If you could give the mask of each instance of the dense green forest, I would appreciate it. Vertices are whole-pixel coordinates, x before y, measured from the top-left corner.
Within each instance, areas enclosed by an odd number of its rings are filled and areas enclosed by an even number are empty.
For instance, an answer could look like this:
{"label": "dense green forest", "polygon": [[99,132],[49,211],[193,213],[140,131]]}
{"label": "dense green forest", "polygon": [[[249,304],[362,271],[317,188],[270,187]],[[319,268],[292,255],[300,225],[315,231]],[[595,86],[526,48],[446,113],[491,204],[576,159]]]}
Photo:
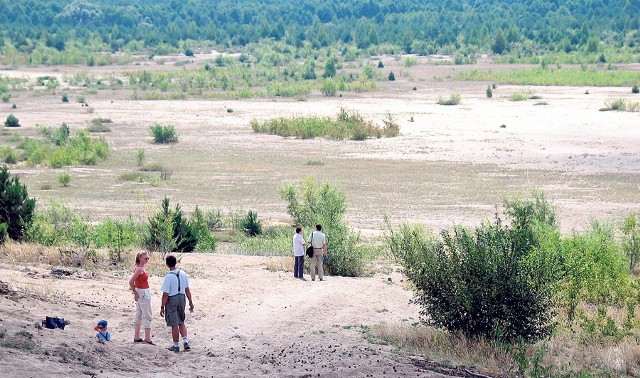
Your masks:
{"label": "dense green forest", "polygon": [[[353,47],[364,53],[409,53],[424,54],[461,52],[472,55],[483,53],[513,56],[520,58],[552,54],[595,56],[602,61],[637,61],[640,53],[640,0],[537,0],[522,2],[507,0],[364,0],[329,1],[317,0],[139,0],[135,1],[121,0],[0,0],[0,50],[3,63],[59,64],[70,63],[95,63],[78,57],[88,53],[107,52],[143,53],[198,52],[208,47],[239,48],[268,39],[294,47],[320,48],[330,46]],[[65,53],[72,58],[60,59],[60,53]]]}

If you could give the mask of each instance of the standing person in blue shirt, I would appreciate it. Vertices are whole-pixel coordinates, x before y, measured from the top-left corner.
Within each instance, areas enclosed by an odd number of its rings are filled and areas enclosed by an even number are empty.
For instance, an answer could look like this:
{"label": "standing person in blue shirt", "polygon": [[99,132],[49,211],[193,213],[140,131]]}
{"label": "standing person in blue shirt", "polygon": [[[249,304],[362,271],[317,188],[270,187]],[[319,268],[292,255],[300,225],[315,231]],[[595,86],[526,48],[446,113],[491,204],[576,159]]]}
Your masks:
{"label": "standing person in blue shirt", "polygon": [[184,322],[186,317],[185,311],[186,303],[186,299],[188,299],[190,312],[193,312],[194,306],[189,286],[188,274],[176,268],[177,261],[175,256],[170,255],[166,257],[166,264],[169,270],[164,279],[161,289],[163,293],[160,315],[164,317],[167,325],[172,328],[172,335],[173,343],[168,349],[175,352],[180,352],[179,341],[179,337],[182,336],[184,350],[187,351],[191,349],[187,333],[187,328]]}
{"label": "standing person in blue shirt", "polygon": [[317,273],[320,281],[323,281],[324,274],[323,267],[323,257],[327,255],[326,239],[326,235],[322,232],[322,228],[321,224],[316,224],[316,231],[312,232],[309,238],[309,241],[313,247],[313,256],[310,261],[310,274],[313,282],[315,281],[316,269],[317,267]]}
{"label": "standing person in blue shirt", "polygon": [[297,227],[295,235],[293,237],[293,250],[295,259],[294,268],[294,277],[299,279],[304,280],[303,273],[304,265],[305,241],[303,235],[303,231],[301,227]]}

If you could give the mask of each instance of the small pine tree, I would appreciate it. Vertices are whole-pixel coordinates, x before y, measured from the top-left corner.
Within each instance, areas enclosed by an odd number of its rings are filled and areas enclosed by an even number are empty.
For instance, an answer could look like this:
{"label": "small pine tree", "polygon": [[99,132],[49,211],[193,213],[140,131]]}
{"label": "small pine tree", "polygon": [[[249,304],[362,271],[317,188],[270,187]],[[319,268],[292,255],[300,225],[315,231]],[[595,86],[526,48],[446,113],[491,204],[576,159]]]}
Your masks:
{"label": "small pine tree", "polygon": [[19,121],[17,117],[16,117],[12,114],[10,114],[7,118],[4,124],[6,127],[20,127]]}
{"label": "small pine tree", "polygon": [[0,170],[0,209],[4,209],[0,214],[0,224],[6,223],[8,236],[13,240],[20,241],[24,238],[25,232],[32,224],[36,201],[28,197],[26,186],[20,183],[17,176],[11,177],[6,166],[3,166]]}
{"label": "small pine tree", "polygon": [[393,72],[391,71],[388,76],[388,80],[391,81],[395,81],[395,76]]}
{"label": "small pine tree", "polygon": [[240,225],[243,230],[248,236],[253,237],[262,234],[262,226],[261,222],[257,218],[257,212],[253,211],[248,211],[247,215]]}
{"label": "small pine tree", "polygon": [[638,85],[634,85],[632,88],[632,92],[633,94],[637,94],[640,93],[640,87],[639,89]]}
{"label": "small pine tree", "polygon": [[380,60],[378,63],[377,67],[380,68],[384,68],[384,65],[382,61]]}
{"label": "small pine tree", "polygon": [[68,95],[67,94],[63,94],[61,98],[61,101],[64,103],[68,103],[69,101]]}

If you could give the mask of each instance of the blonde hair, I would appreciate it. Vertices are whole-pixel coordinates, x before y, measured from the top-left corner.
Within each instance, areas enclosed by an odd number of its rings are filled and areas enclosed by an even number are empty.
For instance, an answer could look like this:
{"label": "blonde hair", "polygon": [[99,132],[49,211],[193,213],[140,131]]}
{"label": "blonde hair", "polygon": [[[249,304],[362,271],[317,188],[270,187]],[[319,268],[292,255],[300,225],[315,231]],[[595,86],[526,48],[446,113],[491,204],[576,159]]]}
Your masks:
{"label": "blonde hair", "polygon": [[145,255],[149,255],[150,254],[146,251],[141,251],[136,254],[136,260],[135,258],[136,265],[140,265],[141,257]]}

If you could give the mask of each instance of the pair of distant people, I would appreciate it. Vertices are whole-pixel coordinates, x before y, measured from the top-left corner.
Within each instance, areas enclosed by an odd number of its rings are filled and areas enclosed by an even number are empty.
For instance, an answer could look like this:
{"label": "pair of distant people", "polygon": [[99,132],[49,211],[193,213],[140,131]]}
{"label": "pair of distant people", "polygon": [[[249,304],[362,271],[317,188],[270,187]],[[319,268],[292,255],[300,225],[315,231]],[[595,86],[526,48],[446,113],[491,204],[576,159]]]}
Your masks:
{"label": "pair of distant people", "polygon": [[315,281],[316,276],[316,272],[320,281],[324,281],[324,271],[323,266],[324,260],[327,256],[326,236],[322,231],[322,224],[316,224],[315,229],[309,236],[308,241],[305,241],[303,234],[303,230],[300,226],[296,228],[296,232],[293,237],[293,250],[295,259],[294,264],[294,277],[305,281],[303,274],[304,267],[305,247],[308,242],[313,249],[313,255],[310,259],[310,273],[312,281]]}

